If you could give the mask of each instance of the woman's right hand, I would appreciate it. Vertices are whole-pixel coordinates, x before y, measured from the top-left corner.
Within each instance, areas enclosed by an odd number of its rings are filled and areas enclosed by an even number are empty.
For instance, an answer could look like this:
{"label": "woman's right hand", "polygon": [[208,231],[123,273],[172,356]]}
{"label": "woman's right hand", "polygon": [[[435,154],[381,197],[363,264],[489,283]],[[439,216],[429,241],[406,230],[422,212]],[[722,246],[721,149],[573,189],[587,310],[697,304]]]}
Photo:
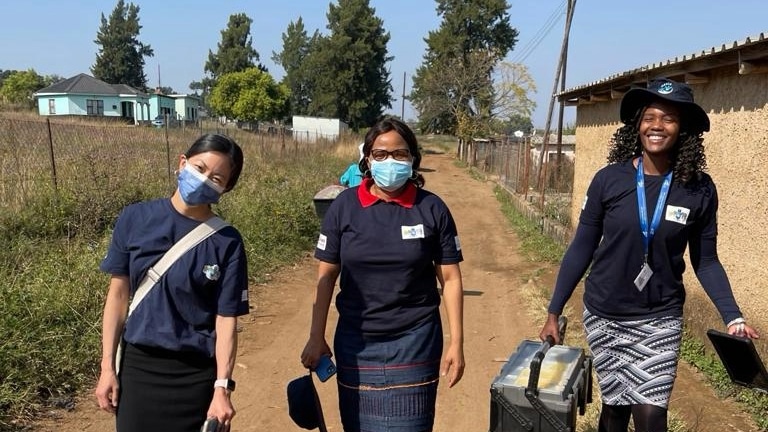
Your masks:
{"label": "woman's right hand", "polygon": [[95,393],[97,400],[100,409],[114,414],[118,405],[119,386],[115,371],[102,371],[99,378],[96,388]]}
{"label": "woman's right hand", "polygon": [[315,370],[320,358],[324,355],[332,355],[330,348],[324,337],[310,337],[304,348],[304,349],[301,355],[301,362],[303,366],[311,370]]}
{"label": "woman's right hand", "polygon": [[558,315],[550,313],[547,317],[547,319],[539,335],[539,336],[542,341],[546,341],[548,336],[551,336],[555,342],[555,345],[561,343],[560,338],[559,332]]}

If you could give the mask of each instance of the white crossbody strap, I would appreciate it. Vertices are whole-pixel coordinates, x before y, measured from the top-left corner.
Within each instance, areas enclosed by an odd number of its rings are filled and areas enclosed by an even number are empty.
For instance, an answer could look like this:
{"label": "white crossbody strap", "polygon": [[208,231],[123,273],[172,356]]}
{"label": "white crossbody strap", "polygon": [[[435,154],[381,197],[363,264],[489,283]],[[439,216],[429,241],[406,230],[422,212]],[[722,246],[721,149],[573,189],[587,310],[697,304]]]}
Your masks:
{"label": "white crossbody strap", "polygon": [[169,267],[188,251],[207,238],[219,230],[230,225],[218,217],[214,216],[198,226],[173,245],[160,259],[154,266],[150,267],[134,295],[128,311],[129,317],[136,308],[146,296],[152,287],[154,287]]}

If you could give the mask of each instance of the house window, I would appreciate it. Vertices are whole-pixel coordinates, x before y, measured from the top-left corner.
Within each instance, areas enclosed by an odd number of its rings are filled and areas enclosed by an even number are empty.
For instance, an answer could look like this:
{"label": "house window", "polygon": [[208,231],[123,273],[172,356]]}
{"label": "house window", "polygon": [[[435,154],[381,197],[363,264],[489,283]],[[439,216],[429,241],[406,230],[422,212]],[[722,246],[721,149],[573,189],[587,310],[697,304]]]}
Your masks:
{"label": "house window", "polygon": [[55,105],[55,99],[49,99],[48,102],[48,107],[49,115],[54,115],[56,114]]}
{"label": "house window", "polygon": [[102,100],[86,99],[87,111],[87,115],[92,116],[104,116],[104,101]]}

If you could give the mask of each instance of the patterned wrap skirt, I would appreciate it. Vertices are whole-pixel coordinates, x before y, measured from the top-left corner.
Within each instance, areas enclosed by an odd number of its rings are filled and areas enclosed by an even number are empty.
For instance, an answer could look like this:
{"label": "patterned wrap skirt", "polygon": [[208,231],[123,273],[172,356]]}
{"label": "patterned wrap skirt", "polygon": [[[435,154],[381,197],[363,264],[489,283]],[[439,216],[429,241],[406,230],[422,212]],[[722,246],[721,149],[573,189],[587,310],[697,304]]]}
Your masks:
{"label": "patterned wrap skirt", "polygon": [[603,403],[610,405],[648,404],[667,408],[676,376],[682,333],[682,317],[664,317],[632,321],[616,321],[602,318],[584,310],[583,319],[587,340],[594,357],[594,367],[598,377]]}
{"label": "patterned wrap skirt", "polygon": [[435,406],[443,341],[440,317],[437,311],[433,316],[415,327],[397,335],[375,336],[363,335],[358,331],[345,328],[340,324],[336,330],[334,342],[340,410],[343,427],[345,432],[420,432],[431,431],[434,423]]}
{"label": "patterned wrap skirt", "polygon": [[213,396],[213,383],[216,377],[216,365],[214,359],[203,355],[171,351],[155,348],[126,344],[119,377],[120,391],[116,416],[116,432],[142,432],[153,431],[176,432],[199,432],[204,421]]}

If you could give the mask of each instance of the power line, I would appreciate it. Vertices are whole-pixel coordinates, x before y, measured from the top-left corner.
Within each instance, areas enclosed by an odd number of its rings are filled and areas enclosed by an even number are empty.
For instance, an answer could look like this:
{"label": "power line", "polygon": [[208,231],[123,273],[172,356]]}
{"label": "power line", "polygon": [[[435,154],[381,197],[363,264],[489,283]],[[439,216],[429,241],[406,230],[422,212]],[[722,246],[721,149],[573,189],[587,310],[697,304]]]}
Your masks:
{"label": "power line", "polygon": [[567,1],[568,0],[563,0],[560,4],[550,15],[542,26],[521,50],[512,59],[512,63],[521,63],[526,60],[528,56],[533,53],[540,44],[546,37],[558,22],[563,15]]}

